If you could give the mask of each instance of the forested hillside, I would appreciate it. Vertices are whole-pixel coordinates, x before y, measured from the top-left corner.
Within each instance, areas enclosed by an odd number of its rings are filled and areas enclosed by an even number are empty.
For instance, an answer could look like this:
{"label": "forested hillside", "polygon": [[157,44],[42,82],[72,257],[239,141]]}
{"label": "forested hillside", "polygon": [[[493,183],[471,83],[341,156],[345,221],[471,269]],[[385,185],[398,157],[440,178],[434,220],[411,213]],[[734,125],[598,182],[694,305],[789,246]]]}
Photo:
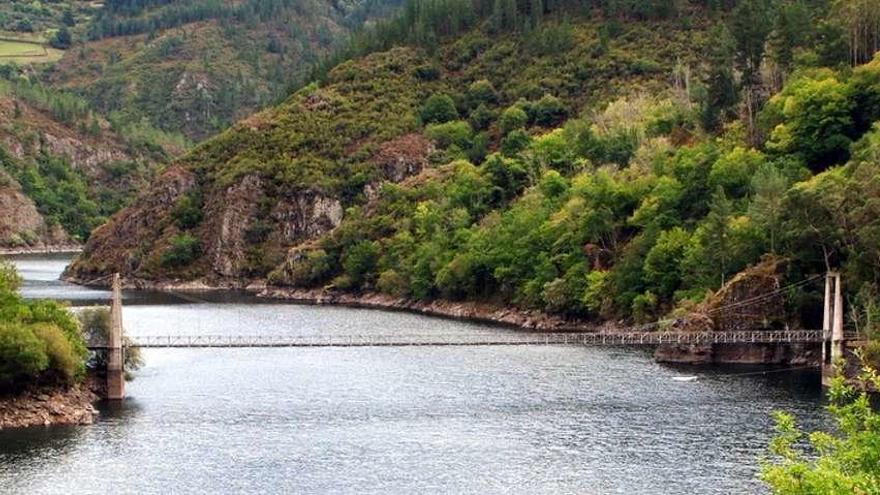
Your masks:
{"label": "forested hillside", "polygon": [[386,1],[256,0],[229,2],[214,0],[192,0],[174,2],[158,1],[108,1],[85,22],[72,28],[73,42],[61,60],[45,77],[51,84],[78,92],[118,127],[136,126],[145,123],[169,133],[181,134],[194,142],[212,135],[239,119],[284,98],[293,83],[301,80],[312,65],[346,37],[349,32],[369,18],[386,15],[387,9],[395,7],[395,0]]}
{"label": "forested hillside", "polygon": [[[804,3],[751,0],[706,4],[674,2],[410,2],[401,15],[360,34],[325,65],[324,79],[301,89],[281,105],[246,119],[177,161],[144,196],[96,232],[69,274],[85,279],[116,269],[133,283],[171,280],[240,285],[266,277],[272,285],[377,291],[406,298],[487,300],[571,316],[647,320],[700,301],[735,273],[771,253],[788,258],[791,278],[843,267],[857,324],[875,317],[880,259],[878,229],[880,118],[880,60],[872,61],[877,42],[876,9],[861,10],[864,2]],[[793,312],[809,301],[810,293],[792,293]]]}
{"label": "forested hillside", "polygon": [[221,130],[232,122],[282,98],[322,54],[326,54],[366,20],[387,15],[395,1],[335,2],[279,0],[229,3],[211,0],[164,1],[46,2],[12,0],[0,8],[0,166],[10,187],[3,212],[39,210],[16,225],[15,218],[4,224],[0,247],[22,248],[81,242],[110,215],[129,202],[168,157],[179,155],[194,142]]}

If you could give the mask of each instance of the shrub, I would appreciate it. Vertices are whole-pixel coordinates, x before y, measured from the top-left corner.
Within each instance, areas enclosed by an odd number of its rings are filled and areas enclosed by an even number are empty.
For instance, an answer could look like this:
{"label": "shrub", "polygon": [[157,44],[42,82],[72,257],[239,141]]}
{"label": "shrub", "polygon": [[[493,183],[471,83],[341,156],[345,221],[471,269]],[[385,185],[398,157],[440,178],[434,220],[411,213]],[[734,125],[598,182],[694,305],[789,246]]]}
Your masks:
{"label": "shrub", "polygon": [[536,124],[544,126],[550,126],[555,124],[564,119],[567,114],[567,110],[563,102],[558,98],[550,94],[546,94],[533,106],[534,118]]}
{"label": "shrub", "polygon": [[506,156],[511,157],[528,147],[531,142],[531,136],[524,130],[518,129],[511,132],[503,138],[501,145],[502,154]]}
{"label": "shrub", "polygon": [[49,324],[39,324],[32,327],[33,334],[42,341],[45,348],[45,353],[48,358],[48,369],[54,378],[66,383],[70,383],[84,371],[84,364],[71,342],[57,326]]}
{"label": "shrub", "polygon": [[520,106],[515,105],[506,109],[501,115],[499,122],[500,127],[503,134],[507,134],[514,130],[524,128],[528,121],[528,115]]}
{"label": "shrub", "polygon": [[172,218],[176,226],[182,230],[187,230],[195,227],[200,224],[203,218],[203,214],[202,207],[203,203],[202,196],[199,192],[192,192],[181,197],[177,202],[171,214]]}
{"label": "shrub", "polygon": [[485,79],[481,79],[469,85],[466,96],[467,104],[468,108],[474,108],[482,104],[489,105],[496,103],[497,99],[497,94],[495,89],[491,82]]}
{"label": "shrub", "polygon": [[381,273],[377,282],[377,288],[384,293],[395,296],[404,296],[408,294],[408,282],[406,278],[398,273],[392,268]]}
{"label": "shrub", "polygon": [[462,149],[470,148],[473,131],[469,123],[464,121],[453,121],[440,124],[436,124],[429,126],[426,130],[426,135],[431,139],[435,141],[439,147],[446,148],[455,145]]}
{"label": "shrub", "polygon": [[427,124],[434,123],[442,123],[454,120],[458,118],[458,113],[453,100],[449,95],[443,94],[436,94],[430,96],[423,107],[420,115],[423,123]]}
{"label": "shrub", "polygon": [[49,41],[49,43],[53,48],[65,50],[71,46],[72,42],[72,37],[70,32],[67,27],[61,27]]}
{"label": "shrub", "polygon": [[477,130],[485,130],[490,126],[496,115],[484,104],[480,104],[475,109],[471,111],[468,119],[473,128]]}
{"label": "shrub", "polygon": [[7,389],[23,381],[29,381],[34,379],[49,366],[49,359],[45,351],[45,344],[28,328],[23,324],[9,322],[11,323],[0,323],[0,389]]}
{"label": "shrub", "polygon": [[179,267],[188,265],[201,255],[201,245],[200,240],[189,234],[181,234],[174,237],[169,248],[162,256],[161,262],[163,266]]}
{"label": "shrub", "polygon": [[440,70],[437,66],[433,65],[426,64],[416,67],[414,73],[417,78],[423,81],[431,81],[439,79],[441,74]]}
{"label": "shrub", "polygon": [[379,255],[377,245],[370,241],[365,240],[359,242],[348,249],[343,259],[342,263],[345,274],[349,279],[351,288],[368,282],[375,270],[375,266]]}

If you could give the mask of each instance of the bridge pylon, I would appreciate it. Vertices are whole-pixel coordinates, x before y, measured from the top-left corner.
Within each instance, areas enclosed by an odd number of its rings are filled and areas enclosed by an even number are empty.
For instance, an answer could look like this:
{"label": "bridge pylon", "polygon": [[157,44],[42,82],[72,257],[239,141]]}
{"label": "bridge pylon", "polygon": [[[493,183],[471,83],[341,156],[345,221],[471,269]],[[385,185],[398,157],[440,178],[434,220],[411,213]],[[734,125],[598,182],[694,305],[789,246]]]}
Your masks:
{"label": "bridge pylon", "polygon": [[124,361],[122,310],[122,295],[120,277],[119,273],[114,273],[112,281],[112,297],[110,315],[110,329],[108,339],[108,354],[106,376],[106,399],[111,400],[122,400],[125,396]]}
{"label": "bridge pylon", "polygon": [[845,357],[844,316],[844,308],[841,275],[836,271],[830,271],[826,276],[823,321],[823,347],[822,380],[825,385],[834,375],[834,364]]}

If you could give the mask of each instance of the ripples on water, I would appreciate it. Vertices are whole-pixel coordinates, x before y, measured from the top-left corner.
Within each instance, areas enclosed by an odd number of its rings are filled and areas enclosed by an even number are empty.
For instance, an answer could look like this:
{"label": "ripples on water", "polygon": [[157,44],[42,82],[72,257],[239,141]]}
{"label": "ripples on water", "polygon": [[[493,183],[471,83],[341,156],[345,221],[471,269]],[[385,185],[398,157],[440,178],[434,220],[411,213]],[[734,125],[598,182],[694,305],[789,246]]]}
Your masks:
{"label": "ripples on water", "polygon": [[[757,460],[764,452],[771,432],[770,411],[782,408],[795,412],[811,427],[823,421],[817,374],[792,371],[762,375],[735,375],[755,368],[678,369],[653,363],[648,352],[636,349],[551,346],[517,347],[145,350],[147,366],[129,387],[129,398],[91,427],[41,429],[0,433],[0,492],[7,493],[396,493],[409,493],[748,494],[765,491],[755,477]],[[156,304],[154,297],[141,294],[124,310],[127,329],[135,334],[202,333],[339,333],[508,332],[503,329],[399,313],[279,304],[210,303]],[[49,282],[39,290],[86,300],[96,297],[80,290]],[[52,268],[34,260],[23,266],[24,275],[61,271],[64,260]],[[700,381],[683,383],[671,380],[682,373],[701,375]]]}

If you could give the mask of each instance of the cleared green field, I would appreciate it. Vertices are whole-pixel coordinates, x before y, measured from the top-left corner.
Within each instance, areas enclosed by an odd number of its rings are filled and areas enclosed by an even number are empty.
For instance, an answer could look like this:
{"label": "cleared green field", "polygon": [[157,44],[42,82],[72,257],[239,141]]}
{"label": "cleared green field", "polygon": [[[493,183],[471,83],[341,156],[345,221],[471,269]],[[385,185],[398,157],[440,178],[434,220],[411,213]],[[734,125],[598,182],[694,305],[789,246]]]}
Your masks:
{"label": "cleared green field", "polygon": [[62,51],[50,48],[38,43],[27,41],[4,38],[0,38],[0,63],[7,62],[16,62],[20,64],[47,62],[58,60],[63,55]]}

